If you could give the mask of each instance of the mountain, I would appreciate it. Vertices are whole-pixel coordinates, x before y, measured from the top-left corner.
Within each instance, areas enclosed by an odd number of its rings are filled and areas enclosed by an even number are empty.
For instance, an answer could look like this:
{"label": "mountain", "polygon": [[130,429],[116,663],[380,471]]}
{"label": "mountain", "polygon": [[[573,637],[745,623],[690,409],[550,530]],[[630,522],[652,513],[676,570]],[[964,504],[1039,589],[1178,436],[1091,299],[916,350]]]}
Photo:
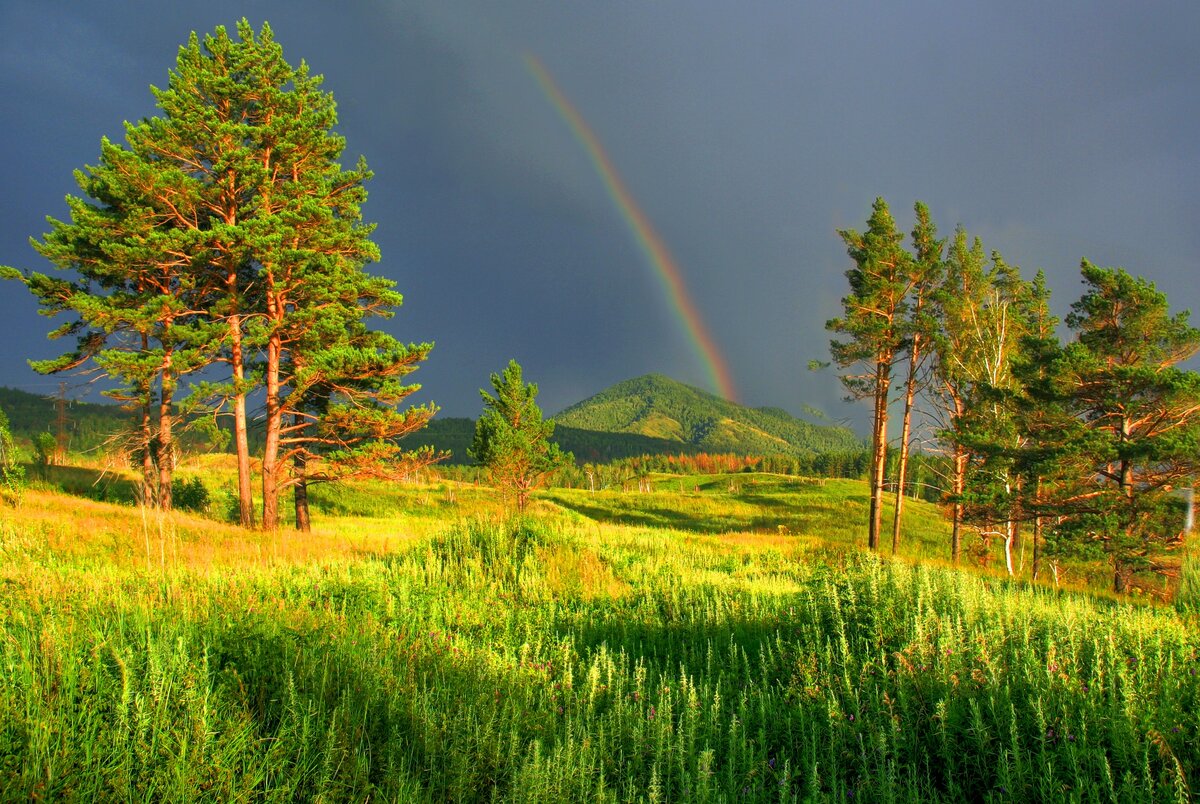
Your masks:
{"label": "mountain", "polygon": [[[553,439],[562,449],[573,453],[579,461],[602,462],[650,454],[696,453],[703,450],[677,441],[651,437],[634,433],[621,433],[586,430],[556,424]],[[446,417],[433,419],[425,428],[405,438],[402,443],[407,449],[428,445],[440,451],[449,449],[451,456],[447,462],[451,464],[469,464],[474,463],[467,451],[472,443],[476,422],[469,418]]]}
{"label": "mountain", "polygon": [[861,449],[862,441],[847,428],[809,423],[777,408],[748,408],[660,375],[652,374],[622,382],[570,407],[553,417],[560,428],[589,433],[641,437],[666,447],[666,451],[696,451],[753,455],[782,454],[800,456]]}

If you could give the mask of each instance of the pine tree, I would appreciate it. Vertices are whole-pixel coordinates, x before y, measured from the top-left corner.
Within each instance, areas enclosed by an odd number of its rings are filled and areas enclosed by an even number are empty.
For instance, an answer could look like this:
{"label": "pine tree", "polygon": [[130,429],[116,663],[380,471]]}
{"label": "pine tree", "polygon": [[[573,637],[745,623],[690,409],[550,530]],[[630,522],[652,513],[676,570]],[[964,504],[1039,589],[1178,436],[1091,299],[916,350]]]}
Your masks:
{"label": "pine tree", "polygon": [[555,423],[542,419],[542,414],[535,401],[538,391],[537,384],[523,384],[522,367],[513,359],[500,375],[492,373],[491,382],[496,396],[480,390],[485,409],[477,423],[470,454],[476,460],[487,467],[495,484],[514,500],[518,511],[524,512],[531,491],[543,483],[550,473],[573,462],[573,455],[564,452],[551,439]]}
{"label": "pine tree", "polygon": [[[142,406],[143,471],[149,487],[157,456],[159,499],[169,505],[172,445],[180,378],[215,361],[229,365],[229,381],[197,383],[188,403],[194,408],[203,400],[218,414],[231,405],[237,454],[240,519],[245,526],[253,523],[246,398],[261,383],[266,409],[266,444],[263,455],[263,525],[277,526],[279,489],[286,481],[284,422],[292,414],[297,433],[306,430],[318,392],[297,394],[296,375],[313,356],[296,353],[326,321],[340,327],[343,347],[348,332],[362,338],[364,318],[388,315],[401,302],[388,281],[368,276],[363,267],[379,257],[360,212],[370,174],[362,160],[350,171],[337,164],[345,143],[337,133],[334,101],[304,64],[289,66],[266,23],[257,34],[243,18],[233,39],[223,27],[201,40],[194,33],[180,50],[166,89],[152,88],[161,115],[127,126],[125,147],[103,142],[101,164],[78,177],[91,202],[71,200],[72,223],[57,223],[38,249],[61,268],[74,271],[77,279],[21,276],[50,314],[69,312],[76,317],[51,334],[77,336],[77,349],[39,367],[50,372],[78,367],[90,360],[122,382],[118,395]],[[371,367],[393,379],[427,356],[428,346],[405,350],[375,341]],[[356,392],[348,396],[336,389],[323,395],[334,400],[395,397],[395,387],[355,378]],[[406,422],[417,427],[429,418],[415,412]],[[387,356],[399,363],[395,369],[380,365]],[[157,424],[150,397],[157,390]],[[327,351],[338,341],[326,339],[319,348]]]}
{"label": "pine tree", "polygon": [[[34,248],[60,270],[74,273],[74,280],[31,273],[22,278],[48,316],[67,314],[71,319],[51,333],[51,337],[77,336],[76,349],[55,359],[33,362],[34,369],[45,374],[77,369],[90,360],[119,384],[104,393],[139,408],[141,416],[133,451],[142,457],[144,498],[170,510],[177,423],[176,394],[180,378],[205,365],[207,336],[192,305],[194,285],[193,260],[188,254],[190,234],[175,223],[179,215],[195,215],[195,199],[186,192],[184,177],[146,152],[122,148],[104,139],[99,163],[75,174],[85,198],[69,197],[70,223],[51,219],[51,230]],[[132,142],[139,126],[126,127]]]}
{"label": "pine tree", "polygon": [[212,326],[211,360],[229,365],[230,377],[227,382],[198,384],[193,398],[215,400],[214,414],[231,405],[238,478],[240,522],[249,528],[254,522],[246,398],[256,385],[249,364],[253,349],[246,341],[246,324],[256,313],[256,270],[246,223],[256,215],[256,189],[264,179],[256,152],[261,121],[256,77],[278,59],[268,24],[257,37],[245,18],[238,24],[236,41],[220,26],[201,40],[194,32],[180,49],[166,89],[151,88],[162,115],[148,119],[127,135],[131,149],[151,154],[157,161],[175,170],[196,201],[194,214],[181,208],[173,224],[191,233],[197,280],[196,308],[204,310]]}
{"label": "pine tree", "polygon": [[877,197],[865,233],[849,230],[838,231],[854,264],[846,273],[851,292],[843,299],[844,316],[827,322],[826,328],[847,338],[830,342],[831,357],[839,368],[862,367],[863,373],[843,375],[841,380],[853,399],[870,398],[873,402],[870,478],[870,504],[868,542],[870,549],[879,550],[886,465],[888,409],[893,367],[903,345],[906,298],[911,288],[910,256],[902,246],[903,234],[898,231],[885,201]]}
{"label": "pine tree", "polygon": [[1112,565],[1115,592],[1125,591],[1132,573],[1150,566],[1156,551],[1179,544],[1183,527],[1182,515],[1173,509],[1172,490],[1187,484],[1200,467],[1200,376],[1177,365],[1200,351],[1200,330],[1189,325],[1187,312],[1170,315],[1167,299],[1153,284],[1119,269],[1099,268],[1084,260],[1081,269],[1087,291],[1073,306],[1066,322],[1077,338],[1057,354],[1052,376],[1057,399],[1074,415],[1073,450],[1064,451],[1060,461],[1086,467],[1076,487],[1058,501],[1064,520],[1058,529],[1073,538],[1100,546]]}
{"label": "pine tree", "polygon": [[893,556],[899,549],[904,498],[908,472],[912,417],[921,367],[928,354],[928,347],[936,322],[929,313],[929,300],[942,277],[945,240],[937,240],[937,231],[926,205],[917,201],[914,207],[916,222],[912,234],[914,257],[908,264],[912,273],[909,279],[912,300],[909,318],[904,322],[907,375],[904,387],[904,402],[897,473],[892,545]]}

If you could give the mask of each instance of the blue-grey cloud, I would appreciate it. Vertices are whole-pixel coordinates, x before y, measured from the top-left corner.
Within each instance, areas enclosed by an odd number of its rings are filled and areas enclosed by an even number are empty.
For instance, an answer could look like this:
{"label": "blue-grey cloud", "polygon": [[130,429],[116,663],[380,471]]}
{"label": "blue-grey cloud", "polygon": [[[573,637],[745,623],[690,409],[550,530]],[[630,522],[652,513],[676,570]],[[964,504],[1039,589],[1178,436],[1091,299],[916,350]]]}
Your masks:
{"label": "blue-grey cloud", "polygon": [[[162,83],[188,31],[269,19],[290,60],[306,59],[336,95],[350,159],[362,152],[376,172],[365,213],[376,222],[384,259],[376,269],[395,279],[407,302],[388,328],[402,338],[439,344],[418,376],[448,414],[475,414],[478,388],[511,356],[523,361],[551,410],[634,374],[655,370],[701,385],[706,373],[584,153],[521,64],[525,50],[538,54],[602,139],[632,192],[672,250],[747,402],[799,409],[805,403],[860,420],[830,374],[809,374],[805,363],[828,354],[824,321],[838,313],[848,261],[835,229],[862,225],[874,196],[884,195],[905,225],[914,199],[925,200],[946,233],[960,223],[1027,270],[1047,269],[1060,313],[1079,295],[1078,259],[1121,265],[1154,279],[1178,308],[1196,307],[1200,155],[1195,143],[1200,110],[1192,32],[1200,28],[1200,8],[1188,3],[906,4],[902,6],[687,2],[386,2],[116,3],[98,7],[11,0],[0,8],[0,110],[5,116],[6,193],[0,194],[0,263],[41,268],[25,239],[45,230],[44,214],[63,215],[72,170],[96,159],[100,135],[120,136],[120,122],[154,112],[147,85]],[[0,359],[0,382],[38,387],[23,359],[53,353],[31,301],[10,287],[0,298],[6,348]]]}

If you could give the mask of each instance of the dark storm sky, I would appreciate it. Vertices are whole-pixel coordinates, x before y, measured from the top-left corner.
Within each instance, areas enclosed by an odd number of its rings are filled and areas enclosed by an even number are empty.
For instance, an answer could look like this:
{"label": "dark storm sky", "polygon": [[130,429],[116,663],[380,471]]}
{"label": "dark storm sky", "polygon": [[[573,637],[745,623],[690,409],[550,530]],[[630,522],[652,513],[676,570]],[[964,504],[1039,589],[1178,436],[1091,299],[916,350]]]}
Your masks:
{"label": "dark storm sky", "polygon": [[[0,147],[5,185],[0,195],[0,264],[47,270],[26,240],[45,231],[45,215],[63,216],[74,169],[97,160],[100,136],[122,137],[122,122],[154,114],[149,84],[162,85],[188,32],[269,19],[289,61],[307,60],[339,101],[340,130],[348,139],[346,163],[363,153],[376,174],[364,212],[375,223],[384,260],[371,268],[396,280],[406,304],[386,327],[402,339],[438,343],[416,376],[446,415],[476,415],[488,375],[514,356],[541,387],[543,407],[551,412],[622,379],[653,371],[705,387],[705,366],[584,152],[523,66],[522,53],[535,52],[595,131],[640,205],[672,251],[746,403],[798,410],[806,403],[857,422],[865,412],[846,404],[834,376],[807,372],[808,359],[828,357],[824,321],[838,314],[848,260],[834,229],[863,226],[874,196],[884,195],[907,231],[914,199],[926,200],[944,234],[960,223],[1026,271],[1047,270],[1060,314],[1079,296],[1078,260],[1124,266],[1155,281],[1176,308],[1200,308],[1200,54],[1200,5],[1193,2],[897,3],[698,2],[694,0],[615,2],[413,0],[409,2],[117,2],[101,4],[0,0]],[[15,283],[0,287],[0,383],[49,392],[57,380],[34,375],[24,361],[57,353],[31,298]]]}

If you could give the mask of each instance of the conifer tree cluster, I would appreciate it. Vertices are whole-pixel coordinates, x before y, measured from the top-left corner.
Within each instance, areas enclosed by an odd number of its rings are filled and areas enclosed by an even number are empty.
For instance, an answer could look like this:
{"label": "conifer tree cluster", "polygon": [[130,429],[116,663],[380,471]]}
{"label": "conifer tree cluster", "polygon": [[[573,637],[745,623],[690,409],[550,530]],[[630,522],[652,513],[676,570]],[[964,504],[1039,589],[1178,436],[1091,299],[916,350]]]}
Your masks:
{"label": "conifer tree cluster", "polygon": [[898,547],[913,412],[930,424],[949,458],[947,503],[952,520],[951,557],[960,560],[964,528],[977,532],[985,543],[1002,538],[1009,572],[1023,524],[1033,524],[1033,577],[1047,556],[1055,572],[1059,557],[1074,554],[1105,557],[1112,568],[1114,590],[1123,591],[1134,572],[1153,567],[1157,555],[1180,542],[1184,523],[1174,491],[1188,484],[1200,468],[1200,376],[1178,365],[1200,351],[1200,331],[1187,324],[1187,313],[1170,314],[1165,296],[1146,280],[1084,261],[1080,270],[1086,290],[1065,321],[1073,339],[1064,344],[1058,339],[1043,273],[1024,281],[1019,270],[960,228],[949,242],[939,239],[926,207],[918,202],[910,254],[884,200],[876,199],[866,233],[841,231],[852,265],[843,316],[826,324],[839,338],[831,342],[831,354],[852,397],[874,402],[870,478],[869,547],[880,550],[881,515],[888,463],[888,420],[894,372],[904,365],[903,422],[897,466],[893,553]]}
{"label": "conifer tree cluster", "polygon": [[424,425],[436,410],[432,405],[399,409],[400,402],[419,387],[405,381],[432,348],[428,343],[406,345],[368,325],[370,319],[390,317],[403,300],[390,281],[363,270],[380,255],[361,213],[370,172],[362,158],[349,170],[339,163],[345,142],[336,132],[335,101],[303,62],[290,66],[267,24],[257,33],[244,18],[233,37],[222,27],[181,47],[165,89],[152,88],[159,115],[126,126],[124,145],[103,140],[98,164],[75,173],[82,195],[68,198],[70,221],[57,221],[34,247],[64,274],[18,273],[47,314],[67,318],[50,336],[74,338],[74,348],[56,359],[33,364],[47,374],[90,365],[116,381],[109,393],[140,411],[135,445],[147,498],[170,509],[176,435],[183,416],[203,412],[232,418],[241,524],[251,526],[255,517],[248,432],[252,415],[260,408],[265,445],[261,454],[261,525],[278,527],[281,490],[296,487],[297,525],[307,526],[306,483],[358,474],[374,474],[434,459],[433,454],[402,454],[395,440]]}

